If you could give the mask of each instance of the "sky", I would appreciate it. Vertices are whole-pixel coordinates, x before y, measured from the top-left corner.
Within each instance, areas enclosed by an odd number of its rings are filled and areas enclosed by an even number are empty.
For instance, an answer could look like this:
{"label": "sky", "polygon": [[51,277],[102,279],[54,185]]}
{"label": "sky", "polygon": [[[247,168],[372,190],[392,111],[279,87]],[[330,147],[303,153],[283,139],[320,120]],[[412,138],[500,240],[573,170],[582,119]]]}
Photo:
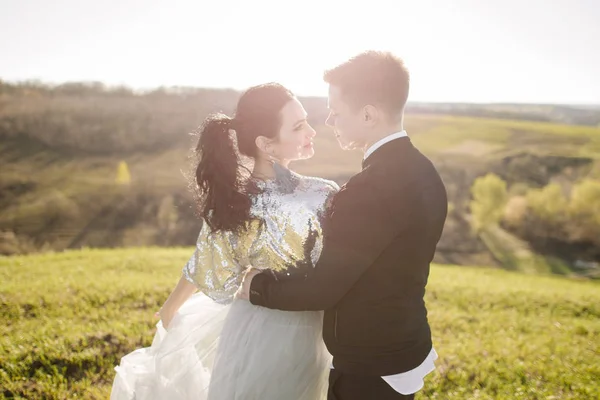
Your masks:
{"label": "sky", "polygon": [[390,50],[404,60],[411,73],[411,101],[483,103],[494,102],[529,103],[600,104],[600,0],[368,0],[349,5],[349,0],[272,1],[268,0],[0,0],[0,79],[7,81],[39,80],[51,84],[75,81],[99,81],[111,86],[123,85],[136,89],[176,86],[224,87],[240,89],[268,81],[279,81],[300,95],[326,96],[328,88],[322,79],[323,71],[366,49]]}

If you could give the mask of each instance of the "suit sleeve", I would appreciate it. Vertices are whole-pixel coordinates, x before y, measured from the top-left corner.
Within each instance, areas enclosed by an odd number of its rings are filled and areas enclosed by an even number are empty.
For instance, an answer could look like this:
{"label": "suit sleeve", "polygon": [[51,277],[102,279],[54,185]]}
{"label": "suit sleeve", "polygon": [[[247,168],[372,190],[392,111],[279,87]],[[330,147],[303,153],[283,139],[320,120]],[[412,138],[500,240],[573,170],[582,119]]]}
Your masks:
{"label": "suit sleeve", "polygon": [[399,199],[394,209],[394,215],[391,214],[388,207],[373,188],[367,188],[363,185],[347,185],[336,195],[325,229],[323,248],[320,258],[313,270],[305,279],[278,281],[267,274],[259,274],[253,278],[250,290],[250,300],[252,304],[269,308],[292,311],[313,310],[323,310],[333,307],[351,288],[366,270],[370,267],[383,251],[408,223],[408,202]]}

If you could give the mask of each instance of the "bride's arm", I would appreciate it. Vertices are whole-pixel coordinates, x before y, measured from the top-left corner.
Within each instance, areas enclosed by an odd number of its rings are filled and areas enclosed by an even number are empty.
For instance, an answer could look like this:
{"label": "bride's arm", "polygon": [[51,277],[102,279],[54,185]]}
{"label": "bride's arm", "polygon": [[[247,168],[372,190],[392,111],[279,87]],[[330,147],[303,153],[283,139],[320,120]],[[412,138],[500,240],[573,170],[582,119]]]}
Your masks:
{"label": "bride's arm", "polygon": [[166,329],[174,316],[182,305],[195,293],[197,289],[195,285],[190,283],[183,275],[161,308],[158,313],[165,328]]}
{"label": "bride's arm", "polygon": [[241,279],[241,272],[236,261],[236,254],[240,249],[233,245],[242,242],[234,233],[221,231],[212,233],[207,223],[203,223],[196,242],[196,248],[183,269],[181,278],[158,313],[166,329],[182,305],[198,290],[202,292],[210,298],[216,301],[223,302],[229,301],[233,296]]}

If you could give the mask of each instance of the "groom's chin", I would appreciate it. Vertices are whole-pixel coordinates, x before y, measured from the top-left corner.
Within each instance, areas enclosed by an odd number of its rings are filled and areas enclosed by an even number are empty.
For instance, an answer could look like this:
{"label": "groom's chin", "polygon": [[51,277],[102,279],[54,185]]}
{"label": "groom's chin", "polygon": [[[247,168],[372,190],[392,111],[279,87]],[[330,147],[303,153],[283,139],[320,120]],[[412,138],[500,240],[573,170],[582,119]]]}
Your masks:
{"label": "groom's chin", "polygon": [[354,148],[351,143],[346,142],[338,138],[338,143],[341,149],[345,151],[353,150]]}
{"label": "groom's chin", "polygon": [[341,137],[337,136],[336,135],[336,139],[340,148],[343,150],[347,150],[348,145]]}

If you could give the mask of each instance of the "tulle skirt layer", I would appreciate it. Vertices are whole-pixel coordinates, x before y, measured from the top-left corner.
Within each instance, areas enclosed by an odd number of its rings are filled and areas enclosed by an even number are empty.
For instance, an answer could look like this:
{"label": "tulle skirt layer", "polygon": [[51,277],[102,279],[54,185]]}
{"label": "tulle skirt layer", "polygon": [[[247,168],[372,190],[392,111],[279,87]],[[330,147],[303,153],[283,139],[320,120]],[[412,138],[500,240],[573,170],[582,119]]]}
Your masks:
{"label": "tulle skirt layer", "polygon": [[156,400],[160,399],[229,400],[321,400],[326,398],[327,380],[331,358],[324,345],[321,338],[322,312],[288,312],[257,307],[245,300],[236,300],[228,305],[220,305],[201,293],[195,295],[183,305],[172,321],[167,332],[159,321],[152,345],[147,348],[138,349],[123,357],[117,367],[111,395],[112,400]]}

